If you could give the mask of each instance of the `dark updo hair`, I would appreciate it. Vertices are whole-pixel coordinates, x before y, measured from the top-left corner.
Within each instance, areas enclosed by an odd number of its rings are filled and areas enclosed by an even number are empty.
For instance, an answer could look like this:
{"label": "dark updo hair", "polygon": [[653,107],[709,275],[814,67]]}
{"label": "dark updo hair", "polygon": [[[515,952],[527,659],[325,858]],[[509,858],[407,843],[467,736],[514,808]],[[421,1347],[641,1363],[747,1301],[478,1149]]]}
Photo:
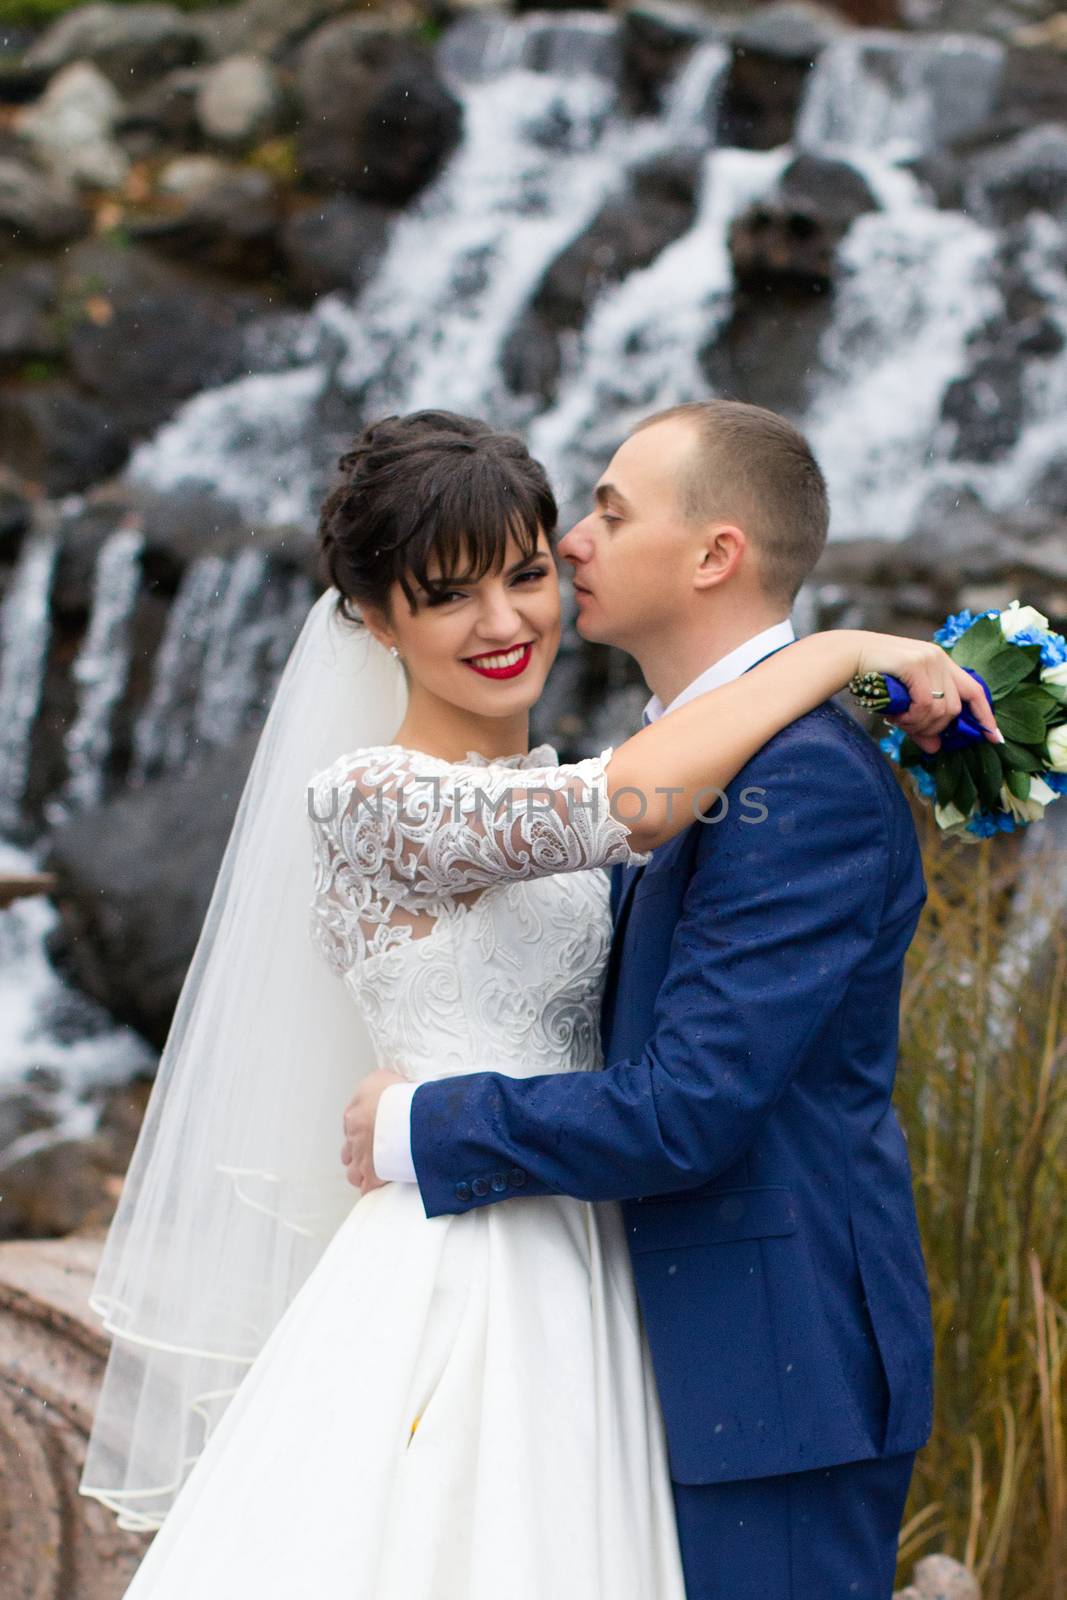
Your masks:
{"label": "dark updo hair", "polygon": [[[351,623],[363,622],[350,603],[372,606],[386,613],[392,584],[398,580],[413,612],[417,606],[411,577],[431,595],[461,581],[469,584],[503,567],[510,535],[528,558],[535,552],[540,529],[553,549],[559,512],[545,472],[518,438],[492,430],[485,422],[445,411],[426,411],[385,418],[368,426],[338,463],[343,480],[329,492],[321,508],[318,530],[322,576],[341,593],[336,609]],[[437,556],[441,574],[433,581],[427,570],[430,556]]]}

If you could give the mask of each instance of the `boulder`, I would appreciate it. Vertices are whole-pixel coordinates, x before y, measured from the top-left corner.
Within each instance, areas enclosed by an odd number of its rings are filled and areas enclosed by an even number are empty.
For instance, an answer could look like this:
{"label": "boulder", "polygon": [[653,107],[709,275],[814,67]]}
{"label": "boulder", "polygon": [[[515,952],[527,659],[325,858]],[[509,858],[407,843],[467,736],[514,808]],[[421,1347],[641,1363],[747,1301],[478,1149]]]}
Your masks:
{"label": "boulder", "polygon": [[208,140],[228,146],[245,147],[278,130],[283,119],[283,98],[271,66],[259,56],[247,54],[230,56],[205,69],[197,94],[196,113],[200,129]]}
{"label": "boulder", "polygon": [[353,290],[369,278],[384,248],[390,214],[385,207],[352,196],[338,195],[324,197],[290,213],[282,227],[279,241],[285,264],[287,289],[298,300],[310,301],[333,290]]}
{"label": "boulder", "polygon": [[743,211],[731,225],[729,239],[735,282],[740,290],[763,295],[783,290],[814,294],[828,293],[833,284],[837,246],[855,217],[877,209],[877,204],[864,178],[845,162],[803,153],[787,167],[774,194]]}
{"label": "boulder", "polygon": [[9,254],[13,248],[53,247],[66,243],[87,232],[91,224],[90,215],[81,205],[73,188],[67,182],[47,176],[18,160],[0,157],[0,254]]}
{"label": "boulder", "polygon": [[56,314],[58,273],[52,264],[41,259],[0,268],[0,371],[18,370],[30,361],[52,361],[61,354],[62,347]]}
{"label": "boulder", "polygon": [[48,867],[60,877],[55,897],[62,923],[51,943],[52,956],[86,993],[106,1006],[113,1016],[134,1026],[157,1047],[162,1047],[201,926],[259,733],[252,729],[230,747],[210,751],[194,772],[177,777],[166,775],[91,812],[75,817],[57,829],[48,852]]}
{"label": "boulder", "polygon": [[1067,208],[1067,128],[1055,123],[1043,123],[985,151],[970,163],[964,185],[965,209],[1000,228],[1023,221],[1032,211],[1043,211],[1059,219]]}
{"label": "boulder", "polygon": [[398,205],[410,200],[437,174],[460,139],[462,107],[437,74],[430,52],[420,43],[397,32],[359,19],[344,18],[319,28],[300,50],[297,76],[303,114],[298,137],[298,161],[305,176],[312,184]]}
{"label": "boulder", "polygon": [[809,72],[824,49],[851,29],[839,14],[823,6],[791,0],[787,3],[765,6],[735,31],[732,40],[732,60],[721,104],[718,143],[754,149],[773,149],[790,141]]}
{"label": "boulder", "polygon": [[41,99],[15,114],[14,125],[19,135],[31,145],[38,159],[56,175],[82,186],[107,188],[120,184],[127,174],[130,162],[112,136],[123,104],[110,81],[89,62],[74,61],[55,75]]}
{"label": "boulder", "polygon": [[187,189],[172,208],[143,211],[127,220],[129,235],[174,258],[236,277],[258,279],[270,276],[279,263],[278,234],[284,212],[277,181],[264,170],[249,167],[224,169],[214,180]]}
{"label": "boulder", "polygon": [[77,492],[117,471],[127,459],[130,440],[110,412],[80,392],[65,378],[8,385],[0,390],[0,457],[24,478],[55,497]]}
{"label": "boulder", "polygon": [[145,88],[126,104],[116,122],[116,134],[127,151],[136,157],[149,156],[159,151],[191,148],[200,142],[201,135],[197,106],[205,69],[197,67],[177,68]]}
{"label": "boulder", "polygon": [[201,59],[205,49],[197,25],[174,6],[163,4],[122,4],[91,3],[69,11],[53,24],[25,54],[24,65],[54,72],[74,62],[92,63],[124,94],[138,90],[177,67],[190,65]]}
{"label": "boulder", "polygon": [[639,114],[657,114],[663,107],[663,92],[695,45],[714,36],[706,12],[673,0],[638,0],[626,9],[622,23],[622,42],[624,83],[630,103]]}
{"label": "boulder", "polygon": [[127,1590],[150,1542],[148,1536],[119,1530],[114,1513],[94,1499],[78,1494],[88,1435],[111,1344],[110,1336],[87,1302],[100,1258],[102,1235],[88,1232],[62,1239],[15,1241],[0,1246],[0,1495],[6,1513],[0,1533],[0,1563],[6,1595],[53,1600],[118,1600]]}
{"label": "boulder", "polygon": [[64,272],[64,295],[73,312],[68,339],[68,362],[79,381],[130,433],[145,434],[169,416],[182,399],[243,372],[243,329],[266,305],[265,297],[257,291],[237,289],[157,258],[141,247],[117,248],[101,240],[84,241],[68,254]]}

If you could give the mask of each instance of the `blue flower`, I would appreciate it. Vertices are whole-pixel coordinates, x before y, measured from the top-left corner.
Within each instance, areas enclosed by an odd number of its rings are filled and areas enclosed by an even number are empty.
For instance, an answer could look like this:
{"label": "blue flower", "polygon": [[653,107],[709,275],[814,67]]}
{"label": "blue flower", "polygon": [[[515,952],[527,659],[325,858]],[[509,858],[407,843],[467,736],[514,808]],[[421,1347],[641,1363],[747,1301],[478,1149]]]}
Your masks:
{"label": "blue flower", "polygon": [[905,735],[900,728],[894,726],[879,742],[879,747],[885,755],[894,761],[899,761],[899,754]]}
{"label": "blue flower", "polygon": [[911,768],[913,778],[919,793],[924,797],[930,799],[936,799],[937,790],[935,778],[932,773],[922,767]]}
{"label": "blue flower", "polygon": [[1038,645],[1041,651],[1041,665],[1046,667],[1055,666],[1067,661],[1067,642],[1061,634],[1033,627],[1017,631],[1010,642],[1015,645]]}
{"label": "blue flower", "polygon": [[1041,775],[1047,786],[1060,795],[1067,794],[1067,773],[1059,773],[1051,771],[1045,771]]}
{"label": "blue flower", "polygon": [[1041,665],[1047,667],[1059,665],[1067,661],[1067,639],[1055,632],[1048,632],[1042,641]]}
{"label": "blue flower", "polygon": [[1016,826],[1015,820],[1005,811],[993,813],[986,810],[980,810],[966,823],[966,830],[980,838],[989,838],[999,831],[1007,833],[1015,832]]}
{"label": "blue flower", "polygon": [[949,648],[963,635],[976,619],[970,610],[965,608],[958,613],[950,615],[942,626],[933,635],[934,641]]}

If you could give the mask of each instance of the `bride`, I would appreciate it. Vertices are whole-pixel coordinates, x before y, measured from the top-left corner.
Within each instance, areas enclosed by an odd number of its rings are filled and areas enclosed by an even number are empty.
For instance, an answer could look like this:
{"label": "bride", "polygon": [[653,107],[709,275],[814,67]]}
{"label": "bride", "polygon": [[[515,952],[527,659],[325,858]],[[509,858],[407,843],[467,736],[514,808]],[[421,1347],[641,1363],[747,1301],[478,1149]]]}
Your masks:
{"label": "bride", "polygon": [[[489,1068],[518,1075],[597,1069],[599,992],[612,934],[606,866],[641,860],[694,819],[687,802],[632,833],[623,791],[692,784],[693,749],[701,750],[701,786],[724,786],[767,739],[868,668],[892,671],[918,690],[947,660],[939,647],[847,630],[804,638],[747,673],[743,720],[728,689],[711,691],[600,756],[562,765],[550,745],[528,750],[528,722],[561,638],[554,501],[543,471],[518,441],[451,413],[423,412],[369,427],[346,456],[319,523],[328,588],[308,613],[262,733],[90,1298],[114,1337],[79,1491],[110,1506],[125,1529],[158,1530],[125,1594],[133,1600],[542,1600],[684,1600],[661,1422],[617,1208],[550,1195],[428,1220],[415,1185],[389,1184],[355,1195],[337,1158],[343,1109],[359,1077],[385,1064],[416,1080]],[[403,663],[376,638],[405,604],[419,648]],[[488,652],[516,638],[525,646],[517,666]],[[518,1168],[500,1179],[521,1190]]]}

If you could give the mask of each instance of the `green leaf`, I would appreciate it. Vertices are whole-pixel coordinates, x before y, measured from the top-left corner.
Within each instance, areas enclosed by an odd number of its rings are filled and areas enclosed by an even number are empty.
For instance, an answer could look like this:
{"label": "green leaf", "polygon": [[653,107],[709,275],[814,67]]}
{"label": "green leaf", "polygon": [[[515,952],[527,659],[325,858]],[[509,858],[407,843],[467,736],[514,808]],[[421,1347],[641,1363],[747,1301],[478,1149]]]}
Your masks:
{"label": "green leaf", "polygon": [[1031,780],[1029,774],[1015,770],[1011,770],[1006,773],[1006,783],[1011,793],[1021,800],[1027,800],[1030,794]]}
{"label": "green leaf", "polygon": [[981,674],[987,683],[994,701],[1007,694],[1028,679],[1040,661],[1040,645],[1018,646],[1005,644]]}
{"label": "green leaf", "polygon": [[925,753],[910,737],[906,736],[901,745],[899,753],[900,765],[904,768],[910,768],[920,765],[925,758]]}
{"label": "green leaf", "polygon": [[961,751],[960,774],[954,803],[964,816],[968,816],[977,802],[978,797],[977,788],[966,763],[962,758]]}
{"label": "green leaf", "polygon": [[1000,758],[1005,767],[1027,772],[1041,772],[1047,765],[1047,760],[1034,749],[1019,744],[1006,738],[1004,744],[999,747]]}
{"label": "green leaf", "polygon": [[989,741],[984,739],[968,748],[965,753],[968,768],[983,806],[989,809],[997,809],[1000,804],[1000,790],[1003,779],[1001,763]]}
{"label": "green leaf", "polygon": [[993,618],[981,618],[970,627],[952,647],[950,654],[958,666],[975,669],[984,677],[986,666],[990,665],[1006,643],[998,621]]}
{"label": "green leaf", "polygon": [[997,723],[1006,738],[1024,744],[1038,744],[1045,736],[1045,716],[1040,707],[1026,702],[1027,689],[1019,689],[997,703],[996,710]]}
{"label": "green leaf", "polygon": [[963,767],[961,752],[955,751],[939,757],[934,766],[934,773],[938,803],[943,806],[953,802]]}

